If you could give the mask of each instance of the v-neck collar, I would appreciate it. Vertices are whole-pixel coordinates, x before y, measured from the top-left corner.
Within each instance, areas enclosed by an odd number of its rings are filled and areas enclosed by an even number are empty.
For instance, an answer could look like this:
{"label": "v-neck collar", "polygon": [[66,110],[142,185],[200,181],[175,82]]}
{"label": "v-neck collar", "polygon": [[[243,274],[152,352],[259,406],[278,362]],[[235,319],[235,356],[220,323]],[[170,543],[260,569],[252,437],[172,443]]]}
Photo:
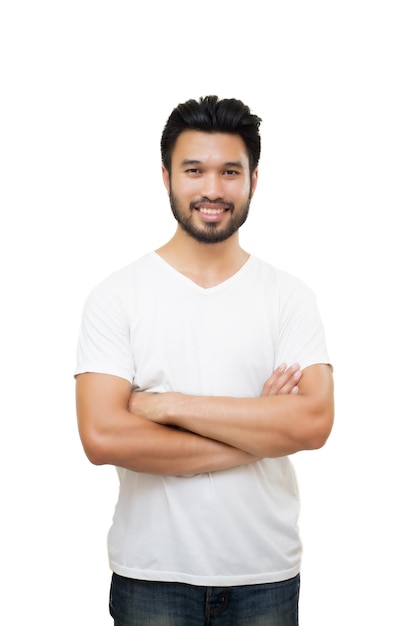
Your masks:
{"label": "v-neck collar", "polygon": [[192,288],[200,293],[209,294],[223,289],[233,282],[249,269],[253,262],[254,257],[250,255],[240,268],[232,275],[223,281],[211,287],[203,287],[175,268],[167,261],[160,256],[155,250],[149,254],[153,255],[157,262],[183,282],[187,284]]}

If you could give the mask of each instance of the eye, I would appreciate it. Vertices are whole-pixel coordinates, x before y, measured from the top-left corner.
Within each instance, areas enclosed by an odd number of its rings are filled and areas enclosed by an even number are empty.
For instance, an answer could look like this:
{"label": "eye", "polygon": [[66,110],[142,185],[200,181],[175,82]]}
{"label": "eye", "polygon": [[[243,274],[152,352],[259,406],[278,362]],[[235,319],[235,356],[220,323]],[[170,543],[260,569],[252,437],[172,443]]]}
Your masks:
{"label": "eye", "polygon": [[224,172],[224,175],[228,177],[238,176],[239,174],[240,173],[236,170],[229,169]]}
{"label": "eye", "polygon": [[201,171],[197,168],[189,168],[185,170],[185,173],[192,175],[196,175],[201,173]]}

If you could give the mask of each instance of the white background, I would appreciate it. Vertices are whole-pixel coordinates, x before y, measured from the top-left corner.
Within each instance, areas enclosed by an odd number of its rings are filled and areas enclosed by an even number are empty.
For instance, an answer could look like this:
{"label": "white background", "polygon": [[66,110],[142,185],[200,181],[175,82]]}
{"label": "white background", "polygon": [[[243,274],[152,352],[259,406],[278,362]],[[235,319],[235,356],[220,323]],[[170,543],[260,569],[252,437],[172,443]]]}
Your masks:
{"label": "white background", "polygon": [[174,2],[5,0],[0,8],[1,292],[1,566],[2,624],[110,626],[107,608],[109,577],[105,544],[117,490],[114,468],[90,466],[83,453],[76,429],[73,373],[80,312],[89,289],[106,275],[169,239],[175,228],[160,175],[159,138],[167,116],[180,101],[213,93],[242,99],[263,119],[260,182],[241,239],[243,247],[306,280],[317,293],[335,369],[337,423],[325,449],[295,456],[302,498],[301,526],[304,542],[301,606],[301,626],[417,624],[415,601],[416,526],[415,397],[416,306],[415,301],[415,238],[417,150],[416,31],[413,2],[381,0],[258,2]]}

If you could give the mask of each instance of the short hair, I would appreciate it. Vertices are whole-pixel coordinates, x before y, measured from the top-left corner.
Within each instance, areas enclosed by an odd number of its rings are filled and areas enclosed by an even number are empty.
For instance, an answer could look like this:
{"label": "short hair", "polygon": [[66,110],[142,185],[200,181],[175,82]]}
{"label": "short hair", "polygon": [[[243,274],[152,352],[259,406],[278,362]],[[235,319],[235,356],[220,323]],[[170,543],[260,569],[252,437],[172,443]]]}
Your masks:
{"label": "short hair", "polygon": [[260,155],[261,143],[259,131],[259,127],[262,120],[251,112],[248,106],[238,99],[220,99],[214,95],[202,97],[198,100],[192,99],[175,107],[168,119],[164,128],[161,139],[161,150],[162,162],[166,169],[171,173],[171,166],[172,154],[179,135],[186,130],[193,130],[211,133],[227,133],[239,135],[244,142],[249,158],[250,174],[254,171],[258,164]]}

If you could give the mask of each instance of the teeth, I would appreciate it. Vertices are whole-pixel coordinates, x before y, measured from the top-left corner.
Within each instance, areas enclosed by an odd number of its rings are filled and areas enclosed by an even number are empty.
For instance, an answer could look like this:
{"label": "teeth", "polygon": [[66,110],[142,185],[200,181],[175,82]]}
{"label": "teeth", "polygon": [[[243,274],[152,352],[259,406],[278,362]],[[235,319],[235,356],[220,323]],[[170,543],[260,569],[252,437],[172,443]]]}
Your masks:
{"label": "teeth", "polygon": [[219,214],[223,212],[223,209],[218,209],[204,208],[200,208],[200,212],[211,215]]}

